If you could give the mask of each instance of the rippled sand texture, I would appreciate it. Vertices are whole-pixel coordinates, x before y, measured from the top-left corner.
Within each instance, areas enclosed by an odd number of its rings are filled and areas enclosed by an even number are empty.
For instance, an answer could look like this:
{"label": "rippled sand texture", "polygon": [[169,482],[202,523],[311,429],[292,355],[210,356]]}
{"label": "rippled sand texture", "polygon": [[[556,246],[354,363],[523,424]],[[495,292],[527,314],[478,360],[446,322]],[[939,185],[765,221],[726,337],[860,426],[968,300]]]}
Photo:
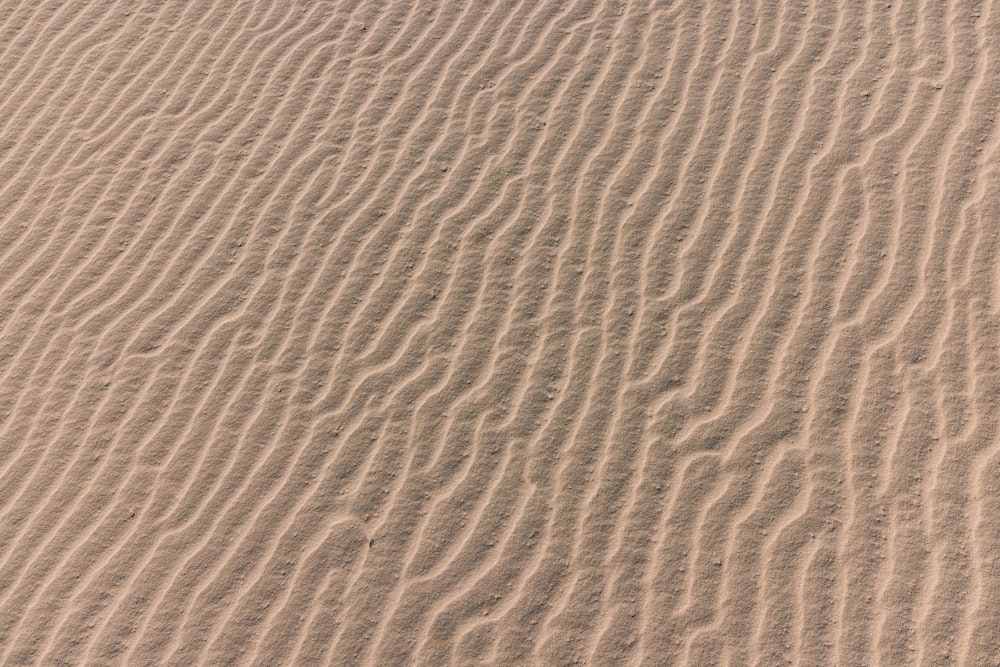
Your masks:
{"label": "rippled sand texture", "polygon": [[0,0],[0,665],[761,665],[1000,665],[1000,131],[1000,5],[990,2],[734,0],[350,1]]}

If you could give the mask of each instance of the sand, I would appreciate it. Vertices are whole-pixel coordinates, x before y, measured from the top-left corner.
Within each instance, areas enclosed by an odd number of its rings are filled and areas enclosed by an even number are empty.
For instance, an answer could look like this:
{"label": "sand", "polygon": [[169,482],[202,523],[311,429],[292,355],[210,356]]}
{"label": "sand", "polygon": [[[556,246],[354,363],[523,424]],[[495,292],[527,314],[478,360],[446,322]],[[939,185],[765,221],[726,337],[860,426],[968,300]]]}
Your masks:
{"label": "sand", "polygon": [[356,1],[0,0],[0,665],[571,665],[1000,665],[1000,149],[1000,6],[990,2],[764,0]]}

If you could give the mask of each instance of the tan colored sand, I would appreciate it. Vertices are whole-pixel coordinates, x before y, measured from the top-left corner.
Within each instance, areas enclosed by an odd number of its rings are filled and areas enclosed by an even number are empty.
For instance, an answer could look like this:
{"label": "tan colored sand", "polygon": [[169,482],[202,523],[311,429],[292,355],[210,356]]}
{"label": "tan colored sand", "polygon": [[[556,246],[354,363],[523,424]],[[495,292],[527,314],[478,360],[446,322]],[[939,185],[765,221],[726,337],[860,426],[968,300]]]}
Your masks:
{"label": "tan colored sand", "polygon": [[1000,5],[989,2],[738,0],[350,1],[0,0],[0,664],[5,665],[806,665],[1000,665],[1000,298]]}

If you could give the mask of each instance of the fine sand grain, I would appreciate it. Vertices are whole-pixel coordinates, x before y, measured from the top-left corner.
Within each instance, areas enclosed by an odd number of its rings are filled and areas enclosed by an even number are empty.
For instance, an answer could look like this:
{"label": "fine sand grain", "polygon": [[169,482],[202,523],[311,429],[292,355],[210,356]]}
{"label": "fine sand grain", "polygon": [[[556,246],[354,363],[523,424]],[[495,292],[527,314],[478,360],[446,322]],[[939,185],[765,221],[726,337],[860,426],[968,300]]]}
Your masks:
{"label": "fine sand grain", "polygon": [[1000,665],[1000,130],[1000,5],[986,0],[0,0],[0,665],[372,665],[817,666]]}

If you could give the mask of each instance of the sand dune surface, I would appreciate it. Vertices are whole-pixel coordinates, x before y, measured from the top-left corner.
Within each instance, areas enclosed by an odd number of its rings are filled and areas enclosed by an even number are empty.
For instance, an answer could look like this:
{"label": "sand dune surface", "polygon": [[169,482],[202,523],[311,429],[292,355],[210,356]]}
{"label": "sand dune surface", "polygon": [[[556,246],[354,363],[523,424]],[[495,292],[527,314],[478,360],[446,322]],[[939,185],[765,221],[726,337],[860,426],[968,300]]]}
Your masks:
{"label": "sand dune surface", "polygon": [[1000,8],[991,0],[558,0],[203,0],[0,0],[0,665],[694,665],[1000,665],[1000,130]]}

